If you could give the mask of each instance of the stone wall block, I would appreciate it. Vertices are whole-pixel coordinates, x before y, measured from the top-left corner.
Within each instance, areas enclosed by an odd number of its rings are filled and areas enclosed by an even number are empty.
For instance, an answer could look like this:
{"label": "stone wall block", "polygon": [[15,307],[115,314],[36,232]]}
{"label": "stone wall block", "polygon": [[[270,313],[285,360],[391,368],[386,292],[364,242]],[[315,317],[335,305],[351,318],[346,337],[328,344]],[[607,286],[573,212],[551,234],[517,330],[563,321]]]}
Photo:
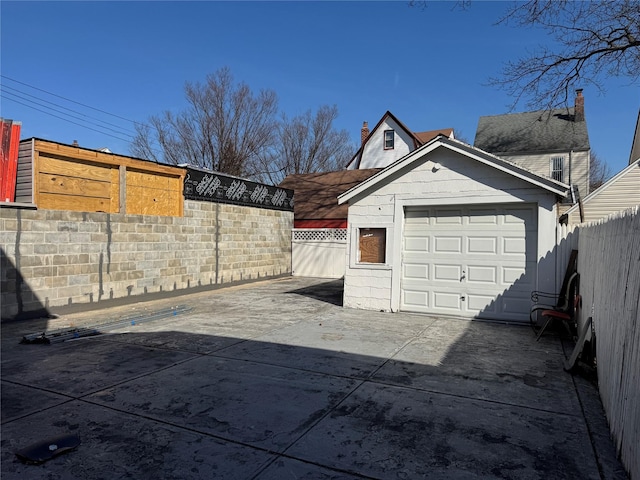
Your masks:
{"label": "stone wall block", "polygon": [[133,215],[37,210],[0,209],[0,248],[4,254],[2,266],[2,319],[19,313],[15,292],[17,273],[15,269],[16,239],[21,239],[18,246],[20,275],[33,292],[34,302],[24,301],[22,314],[30,308],[41,308],[45,302],[48,308],[61,307],[81,303],[95,303],[112,298],[134,297],[148,293],[174,291],[217,283],[227,283],[266,277],[290,272],[293,213],[196,201],[185,201],[185,218]]}

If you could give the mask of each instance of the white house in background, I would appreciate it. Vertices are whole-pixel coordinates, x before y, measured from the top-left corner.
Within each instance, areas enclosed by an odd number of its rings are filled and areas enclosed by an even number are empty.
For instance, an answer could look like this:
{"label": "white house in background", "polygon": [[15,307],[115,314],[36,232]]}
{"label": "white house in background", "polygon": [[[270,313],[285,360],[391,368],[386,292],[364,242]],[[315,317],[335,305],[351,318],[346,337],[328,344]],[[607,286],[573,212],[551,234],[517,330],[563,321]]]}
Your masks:
{"label": "white house in background", "polygon": [[560,220],[572,224],[599,220],[611,214],[640,204],[640,109],[639,111],[629,161],[629,165],[602,185],[596,190],[588,195],[579,203],[570,208]]}
{"label": "white house in background", "polygon": [[348,170],[358,169],[383,168],[410,153],[439,135],[443,135],[449,138],[454,138],[454,132],[452,128],[420,132],[412,132],[388,110],[370,132],[368,122],[364,122],[361,131],[361,146],[354,156],[346,166]]}
{"label": "white house in background", "polygon": [[387,311],[406,311],[527,322],[530,305],[530,295],[533,290],[557,291],[555,248],[558,202],[568,194],[569,186],[551,178],[541,176],[519,166],[452,138],[438,136],[339,196],[339,204],[348,203],[347,254],[344,287],[344,305],[348,307]]}
{"label": "white house in background", "polygon": [[440,134],[453,139],[453,132],[452,128],[416,133],[412,132],[393,115],[387,111],[370,133],[366,121],[361,130],[361,146],[344,170],[329,172],[288,175],[279,186],[294,190],[295,203],[294,218],[294,228],[292,236],[292,274],[296,276],[331,278],[341,278],[345,271],[347,219],[347,205],[338,205],[337,199],[339,195],[357,185],[386,166],[394,162]]}
{"label": "white house in background", "polygon": [[480,117],[473,146],[522,166],[536,173],[576,187],[581,197],[585,197],[589,192],[590,144],[584,110],[584,98],[580,88],[576,93],[575,104],[573,108],[560,109]]}

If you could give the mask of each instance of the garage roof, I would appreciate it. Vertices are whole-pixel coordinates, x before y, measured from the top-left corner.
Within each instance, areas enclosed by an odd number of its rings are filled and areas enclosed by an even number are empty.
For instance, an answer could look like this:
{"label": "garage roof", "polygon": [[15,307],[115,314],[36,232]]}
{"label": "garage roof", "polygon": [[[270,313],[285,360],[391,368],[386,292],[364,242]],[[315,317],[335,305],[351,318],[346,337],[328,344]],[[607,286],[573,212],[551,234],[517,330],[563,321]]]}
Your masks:
{"label": "garage roof", "polygon": [[372,188],[377,184],[402,169],[421,159],[426,155],[439,148],[445,148],[458,153],[500,171],[507,173],[562,197],[566,196],[570,186],[549,178],[540,176],[522,167],[460,141],[442,136],[438,137],[390,165],[344,193],[338,196],[338,204],[344,204],[352,198]]}

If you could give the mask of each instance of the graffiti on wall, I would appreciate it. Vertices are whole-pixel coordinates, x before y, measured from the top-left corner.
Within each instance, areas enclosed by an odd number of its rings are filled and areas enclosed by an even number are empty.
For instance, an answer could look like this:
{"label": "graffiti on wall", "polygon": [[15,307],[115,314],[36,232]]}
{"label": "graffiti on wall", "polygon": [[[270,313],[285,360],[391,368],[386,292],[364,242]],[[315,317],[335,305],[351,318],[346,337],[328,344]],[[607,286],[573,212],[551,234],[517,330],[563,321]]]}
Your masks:
{"label": "graffiti on wall", "polygon": [[206,201],[288,211],[294,211],[293,190],[257,183],[247,180],[229,176],[218,173],[190,168],[188,167],[184,182],[184,199]]}

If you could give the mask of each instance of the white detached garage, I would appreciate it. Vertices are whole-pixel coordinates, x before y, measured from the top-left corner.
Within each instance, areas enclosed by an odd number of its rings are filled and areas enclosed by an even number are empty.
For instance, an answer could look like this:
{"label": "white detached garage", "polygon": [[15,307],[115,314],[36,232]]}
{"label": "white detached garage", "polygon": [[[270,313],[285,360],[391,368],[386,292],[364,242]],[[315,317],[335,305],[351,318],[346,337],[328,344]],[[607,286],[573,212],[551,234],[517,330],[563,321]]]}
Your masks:
{"label": "white detached garage", "polygon": [[556,204],[568,191],[567,185],[532,173],[520,167],[459,141],[439,136],[337,198],[340,204],[348,202],[348,237],[344,295],[344,306],[373,310],[402,311],[514,321],[528,321],[531,290],[556,291],[555,245],[557,219]]}

